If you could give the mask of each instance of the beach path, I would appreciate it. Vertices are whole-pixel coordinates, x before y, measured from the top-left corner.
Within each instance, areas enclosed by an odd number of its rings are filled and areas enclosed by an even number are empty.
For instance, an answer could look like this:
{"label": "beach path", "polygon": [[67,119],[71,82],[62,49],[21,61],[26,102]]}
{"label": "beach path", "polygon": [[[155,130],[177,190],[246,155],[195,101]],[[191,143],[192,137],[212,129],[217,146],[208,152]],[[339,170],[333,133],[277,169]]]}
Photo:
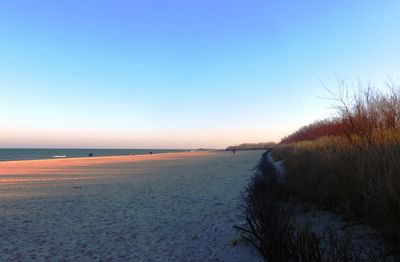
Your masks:
{"label": "beach path", "polygon": [[254,168],[261,157],[262,151],[237,152],[234,156],[228,152],[196,152],[110,157],[0,162],[0,261],[7,261],[165,261],[258,261],[255,251],[246,244],[232,245],[237,237],[236,233],[232,226],[243,221],[239,207],[241,203],[240,196],[248,182]]}

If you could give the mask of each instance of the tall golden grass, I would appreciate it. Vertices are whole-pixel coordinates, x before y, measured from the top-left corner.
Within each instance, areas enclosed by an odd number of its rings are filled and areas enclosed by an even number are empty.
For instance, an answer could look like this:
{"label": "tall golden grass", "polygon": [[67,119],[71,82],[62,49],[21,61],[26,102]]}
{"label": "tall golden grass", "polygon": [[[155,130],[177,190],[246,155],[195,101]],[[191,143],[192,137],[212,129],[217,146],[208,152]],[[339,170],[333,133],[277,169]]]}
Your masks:
{"label": "tall golden grass", "polygon": [[[373,226],[388,240],[400,241],[400,92],[398,87],[391,85],[389,91],[385,93],[368,86],[349,96],[349,92],[332,93],[334,99],[337,103],[337,117],[310,125],[283,139],[281,144],[273,149],[274,158],[283,159],[286,172],[287,184],[291,192],[305,200],[320,204],[325,207],[343,212],[353,219],[360,219]],[[318,133],[314,130],[325,130]]]}
{"label": "tall golden grass", "polygon": [[279,181],[277,171],[274,166],[269,160],[269,150],[263,154],[257,169],[258,171],[249,184],[245,193],[244,200],[245,200],[244,213],[247,224],[244,226],[234,226],[241,234],[242,239],[253,245],[258,251],[262,259],[269,262],[323,262],[374,261],[388,261],[383,249],[370,247],[362,249],[354,243],[351,234],[339,237],[334,228],[329,228],[329,230],[321,235],[317,235],[311,229],[311,223],[297,224],[294,219],[295,213],[288,200],[286,186]]}

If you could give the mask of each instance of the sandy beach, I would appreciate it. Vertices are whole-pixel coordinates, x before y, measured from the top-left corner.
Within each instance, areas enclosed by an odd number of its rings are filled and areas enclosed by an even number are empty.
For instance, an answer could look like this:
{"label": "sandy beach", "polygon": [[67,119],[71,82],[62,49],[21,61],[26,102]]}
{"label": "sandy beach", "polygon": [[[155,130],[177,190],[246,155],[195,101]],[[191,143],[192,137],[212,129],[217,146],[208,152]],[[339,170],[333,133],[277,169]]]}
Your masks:
{"label": "sandy beach", "polygon": [[237,236],[232,226],[243,221],[240,215],[240,197],[261,155],[262,151],[239,152],[234,156],[228,152],[192,152],[126,156],[0,162],[0,261],[27,261],[31,260],[48,261],[238,261],[258,261],[253,249],[244,244],[232,246]]}

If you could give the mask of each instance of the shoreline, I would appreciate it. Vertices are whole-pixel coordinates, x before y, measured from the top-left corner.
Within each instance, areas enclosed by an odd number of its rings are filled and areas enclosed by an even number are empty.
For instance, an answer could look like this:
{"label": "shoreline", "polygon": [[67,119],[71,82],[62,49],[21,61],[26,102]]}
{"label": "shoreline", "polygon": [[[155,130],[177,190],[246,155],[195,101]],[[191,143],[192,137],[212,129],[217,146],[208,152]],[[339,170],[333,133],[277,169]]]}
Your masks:
{"label": "shoreline", "polygon": [[[67,159],[83,158],[104,157],[114,157],[136,155],[145,155],[150,153],[154,154],[177,153],[204,151],[202,150],[192,149],[130,149],[127,151],[129,149],[88,149],[84,148],[80,149],[76,148],[59,148],[54,149],[52,148],[48,149],[34,148],[0,148],[0,163],[7,162],[21,161],[42,160]],[[40,156],[30,156],[32,157],[23,156],[15,159],[6,157],[2,158],[1,154],[2,150],[36,150],[40,151],[55,150],[63,150],[63,152],[53,152],[54,155]],[[95,152],[99,150],[104,151],[116,151],[123,150],[126,152],[121,152],[118,154],[109,154],[102,152]],[[80,155],[74,155],[72,151],[88,151],[84,153],[80,153]],[[92,152],[93,156],[89,156]],[[205,151],[213,151],[211,150],[204,150]],[[49,151],[48,154],[52,154]]]}
{"label": "shoreline", "polygon": [[185,152],[171,152],[161,153],[145,154],[129,155],[107,156],[82,157],[60,158],[42,159],[22,160],[0,161],[0,175],[26,175],[39,174],[48,171],[45,169],[52,168],[53,172],[61,171],[64,172],[63,168],[70,168],[78,166],[89,166],[110,164],[117,163],[123,163],[138,162],[162,160],[169,160],[197,156],[209,155],[216,151],[187,151]]}

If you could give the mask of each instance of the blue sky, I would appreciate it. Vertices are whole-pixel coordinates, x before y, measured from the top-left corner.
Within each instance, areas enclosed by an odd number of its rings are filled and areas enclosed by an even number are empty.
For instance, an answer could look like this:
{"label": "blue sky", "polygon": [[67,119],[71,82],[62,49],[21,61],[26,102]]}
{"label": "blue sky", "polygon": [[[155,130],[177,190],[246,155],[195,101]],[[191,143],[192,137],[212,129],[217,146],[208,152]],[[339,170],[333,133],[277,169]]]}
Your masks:
{"label": "blue sky", "polygon": [[331,114],[329,102],[319,98],[327,95],[321,82],[335,90],[337,76],[351,81],[372,79],[378,84],[384,84],[389,76],[397,78],[400,66],[400,1],[219,1],[215,0],[195,1],[76,1],[24,1],[16,0],[0,2],[0,147],[73,147],[170,148],[222,147],[243,142],[276,141],[303,125]]}

